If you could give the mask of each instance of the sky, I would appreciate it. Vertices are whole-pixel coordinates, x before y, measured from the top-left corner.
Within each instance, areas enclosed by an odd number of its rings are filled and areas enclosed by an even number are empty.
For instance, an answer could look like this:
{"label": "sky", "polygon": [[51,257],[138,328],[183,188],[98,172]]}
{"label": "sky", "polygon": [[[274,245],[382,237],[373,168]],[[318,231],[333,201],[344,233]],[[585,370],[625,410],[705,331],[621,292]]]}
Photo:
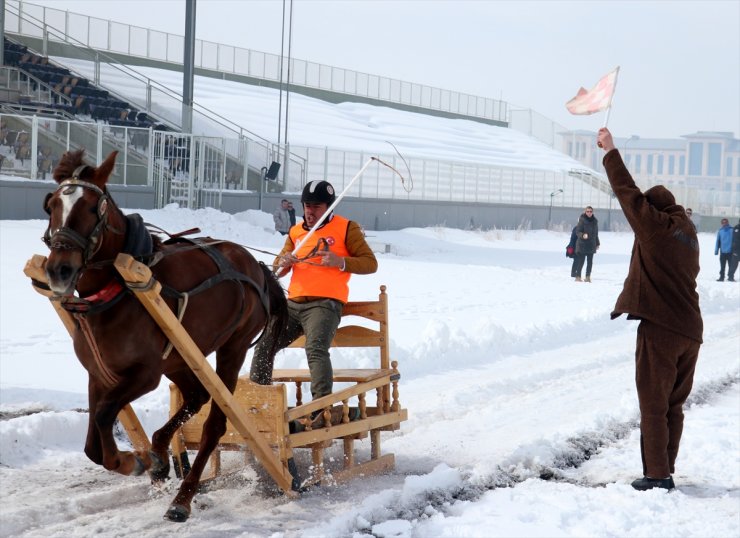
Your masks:
{"label": "sky", "polygon": [[[604,112],[593,116],[571,116],[563,106],[582,86],[588,88],[617,65],[622,67],[608,123],[616,136],[675,138],[701,130],[740,132],[740,3],[734,0],[616,1],[549,1],[295,0],[293,8],[292,57],[506,101],[518,107],[529,108],[570,129],[598,130],[606,119]],[[200,0],[197,4],[196,38],[280,55],[283,3],[278,0]],[[183,35],[185,13],[184,0],[37,0],[39,4]]]}
{"label": "sky", "polygon": [[[410,415],[398,431],[383,433],[383,452],[396,454],[396,471],[336,485],[330,481],[292,501],[276,494],[264,472],[234,454],[223,457],[226,477],[195,497],[191,519],[181,525],[161,519],[180,484],[174,476],[162,489],[153,488],[146,477],[123,477],[92,464],[83,453],[87,419],[86,374],[75,358],[68,335],[47,300],[33,291],[21,268],[33,253],[47,253],[40,241],[45,221],[0,221],[0,536],[29,538],[138,537],[216,538],[379,537],[413,538],[458,537],[655,536],[736,538],[740,533],[740,285],[716,280],[718,261],[713,254],[714,234],[699,234],[702,270],[697,280],[705,331],[675,474],[676,491],[636,492],[629,483],[641,474],[637,400],[634,385],[634,351],[637,323],[608,317],[627,273],[632,239],[630,232],[602,232],[590,283],[574,283],[564,251],[570,231],[520,230],[463,231],[440,227],[368,233],[380,264],[377,274],[351,277],[350,300],[375,299],[380,284],[388,286],[391,358],[400,362],[399,400]],[[251,210],[231,216],[209,208],[195,211],[172,207],[141,212],[145,220],[173,232],[199,225],[205,234],[275,253],[284,239],[274,231],[270,214]],[[169,395],[166,381],[132,405],[149,435],[167,420]],[[372,368],[377,358],[366,349],[333,350],[334,367]],[[278,356],[276,368],[307,367],[303,350],[286,350]],[[311,456],[302,450],[295,453],[299,471],[306,474]],[[370,442],[357,442],[359,462],[369,457]],[[341,443],[328,454],[340,462]],[[256,251],[256,257],[270,262],[271,256]],[[129,447],[124,437],[117,440],[122,449]],[[241,373],[248,373],[250,354]]]}

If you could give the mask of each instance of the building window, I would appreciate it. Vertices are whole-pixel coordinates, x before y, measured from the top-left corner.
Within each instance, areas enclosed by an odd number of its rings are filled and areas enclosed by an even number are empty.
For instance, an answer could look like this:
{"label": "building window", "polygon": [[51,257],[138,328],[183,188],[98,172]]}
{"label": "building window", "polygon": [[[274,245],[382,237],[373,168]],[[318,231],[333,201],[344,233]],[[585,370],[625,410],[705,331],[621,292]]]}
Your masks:
{"label": "building window", "polygon": [[634,171],[636,174],[640,174],[641,170],[641,157],[643,157],[639,154],[635,156],[635,167]]}
{"label": "building window", "polygon": [[575,157],[573,153],[573,144],[570,140],[567,145],[568,149],[567,154],[568,152],[568,155]]}
{"label": "building window", "polygon": [[726,171],[725,175],[730,178],[733,174],[733,161],[731,157],[727,157],[726,162]]}
{"label": "building window", "polygon": [[647,174],[652,174],[653,172],[653,155],[651,154],[647,156]]}
{"label": "building window", "polygon": [[679,158],[679,175],[683,176],[685,173],[685,155],[681,155]]}
{"label": "building window", "polygon": [[675,172],[675,157],[674,155],[670,155],[668,161],[668,174],[672,176]]}
{"label": "building window", "polygon": [[664,157],[661,153],[661,155],[658,155],[657,162],[657,174],[662,176],[663,172],[664,162]]}
{"label": "building window", "polygon": [[708,143],[708,153],[707,176],[721,176],[721,160],[722,148],[720,143]]}
{"label": "building window", "polygon": [[703,144],[696,142],[691,142],[689,145],[689,175],[702,175],[702,168]]}
{"label": "building window", "polygon": [[630,168],[631,160],[631,154],[626,154],[625,157],[625,165],[628,169]]}

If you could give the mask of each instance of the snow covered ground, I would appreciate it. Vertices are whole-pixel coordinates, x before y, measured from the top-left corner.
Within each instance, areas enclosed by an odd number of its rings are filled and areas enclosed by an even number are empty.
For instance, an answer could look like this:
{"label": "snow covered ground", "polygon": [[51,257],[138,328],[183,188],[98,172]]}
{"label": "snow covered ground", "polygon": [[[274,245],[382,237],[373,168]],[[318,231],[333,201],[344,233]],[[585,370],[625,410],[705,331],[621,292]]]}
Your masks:
{"label": "snow covered ground", "polygon": [[[368,233],[371,245],[391,245],[389,254],[379,248],[379,272],[373,275],[352,277],[351,300],[375,298],[381,283],[389,287],[391,351],[401,370],[400,399],[410,415],[398,432],[384,434],[384,449],[396,455],[395,473],[316,488],[293,501],[280,496],[258,468],[226,461],[230,474],[196,497],[191,518],[184,525],[161,520],[180,480],[173,477],[162,490],[154,490],[146,477],[122,477],[92,464],[83,453],[86,424],[86,374],[74,356],[69,337],[47,300],[35,293],[21,270],[31,254],[47,252],[40,240],[46,222],[0,220],[0,536],[49,537],[339,537],[648,536],[739,537],[740,528],[740,285],[715,281],[718,267],[713,234],[700,234],[702,271],[698,281],[706,333],[689,404],[673,492],[636,492],[628,484],[641,474],[637,401],[634,386],[635,322],[608,319],[626,274],[633,234],[603,232],[590,284],[573,282],[564,250],[570,232],[509,230],[461,231],[442,227]],[[146,220],[173,232],[199,225],[205,234],[274,252],[283,244],[268,214],[254,211],[231,215],[212,210],[166,209],[142,212]],[[165,421],[169,409],[166,381],[133,405],[149,435]],[[363,349],[333,352],[335,366],[369,367],[375,359]],[[279,355],[276,367],[306,366],[302,350],[286,350]],[[362,441],[359,449],[369,454],[369,441]]]}

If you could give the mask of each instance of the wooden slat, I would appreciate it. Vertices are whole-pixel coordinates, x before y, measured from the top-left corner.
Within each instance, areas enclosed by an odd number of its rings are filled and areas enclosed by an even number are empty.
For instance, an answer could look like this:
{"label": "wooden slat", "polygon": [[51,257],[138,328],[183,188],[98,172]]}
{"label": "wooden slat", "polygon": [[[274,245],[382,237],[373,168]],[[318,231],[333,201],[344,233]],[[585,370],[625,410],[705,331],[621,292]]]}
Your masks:
{"label": "wooden slat", "polygon": [[328,407],[357,395],[389,383],[390,376],[385,374],[379,373],[376,378],[355,385],[316,399],[308,403],[292,408],[286,412],[286,420],[289,421],[303,417],[314,411]]}
{"label": "wooden slat", "polygon": [[150,270],[147,266],[136,261],[129,255],[119,254],[113,264],[146,309],[178,351],[182,357],[211,395],[213,399],[244,438],[249,447],[266,470],[286,494],[293,497],[297,494],[291,490],[292,478],[286,466],[276,458],[261,434],[255,429],[249,415],[238,404],[190,336],[160,296],[161,284],[154,279]]}
{"label": "wooden slat", "polygon": [[[151,444],[138,418],[130,404],[128,404],[118,413],[118,418],[127,433],[132,444],[135,450],[146,452],[151,448]],[[45,269],[47,258],[40,255],[35,255],[28,260],[24,268],[24,274],[30,278],[48,286],[48,281]],[[51,304],[60,318],[66,329],[73,339],[76,329],[76,325],[70,313],[63,309],[61,305],[58,301],[52,301],[53,292],[36,286],[33,286],[36,291],[42,295],[50,299]]]}
{"label": "wooden slat", "polygon": [[[331,343],[331,347],[379,347],[385,340],[381,332],[366,327],[353,325],[339,327]],[[305,345],[305,336],[300,336],[287,347],[293,348],[303,348]]]}
{"label": "wooden slat", "polygon": [[[333,380],[336,382],[363,382],[368,381],[382,375],[391,375],[395,372],[391,369],[386,370],[376,369],[333,369]],[[273,371],[273,381],[278,382],[311,382],[310,371],[306,369],[277,369]]]}
{"label": "wooden slat", "polygon": [[[281,384],[269,386],[258,385],[241,378],[234,393],[235,399],[248,413],[255,429],[264,435],[267,444],[280,450],[284,447],[285,441],[278,426],[283,422],[287,399],[285,386]],[[190,418],[181,428],[186,441],[191,446],[200,442],[203,425],[207,418],[211,408],[211,403],[207,402],[198,413]],[[223,445],[235,444],[244,445],[245,441],[235,426],[227,419],[227,430],[218,442]],[[170,389],[177,391],[177,387],[173,384]]]}
{"label": "wooden slat", "polygon": [[354,421],[344,424],[340,424],[289,435],[291,446],[295,448],[309,445],[330,439],[336,439],[357,434],[358,433],[370,430],[375,430],[387,425],[407,420],[408,416],[407,410],[401,408],[401,410]]}
{"label": "wooden slat", "polygon": [[385,314],[382,303],[379,301],[365,301],[363,302],[352,302],[344,305],[342,315],[345,316],[354,315],[380,322],[385,319]]}

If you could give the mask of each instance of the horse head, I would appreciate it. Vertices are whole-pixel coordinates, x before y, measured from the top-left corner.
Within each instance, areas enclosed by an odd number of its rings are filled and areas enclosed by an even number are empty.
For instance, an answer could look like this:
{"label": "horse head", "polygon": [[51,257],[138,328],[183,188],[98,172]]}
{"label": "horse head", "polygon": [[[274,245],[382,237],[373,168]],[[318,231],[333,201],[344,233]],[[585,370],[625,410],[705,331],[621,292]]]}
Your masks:
{"label": "horse head", "polygon": [[125,231],[125,218],[115,205],[107,192],[106,184],[114,166],[117,152],[113,152],[96,168],[83,162],[84,150],[65,152],[52,174],[59,187],[45,198],[44,207],[49,216],[49,223],[43,239],[51,251],[47,261],[46,270],[50,287],[56,295],[72,295],[83,271],[91,261],[116,254],[110,251],[111,244],[105,250],[103,244],[112,242],[111,234],[123,235]]}

